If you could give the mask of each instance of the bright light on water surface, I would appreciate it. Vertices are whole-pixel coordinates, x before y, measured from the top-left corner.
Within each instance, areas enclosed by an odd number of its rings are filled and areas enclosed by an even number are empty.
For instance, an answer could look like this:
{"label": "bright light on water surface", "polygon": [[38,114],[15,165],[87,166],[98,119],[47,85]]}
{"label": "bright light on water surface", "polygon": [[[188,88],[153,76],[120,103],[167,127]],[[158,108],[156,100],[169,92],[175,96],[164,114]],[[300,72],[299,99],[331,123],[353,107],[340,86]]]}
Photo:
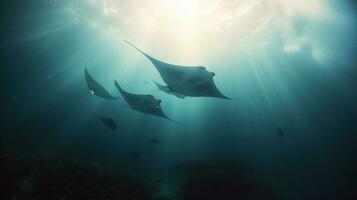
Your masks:
{"label": "bright light on water surface", "polygon": [[[155,44],[155,49],[167,50],[175,55],[172,59],[179,60],[183,59],[187,62],[198,61],[204,57],[210,57],[218,51],[229,55],[234,54],[238,51],[249,52],[256,49],[269,48],[269,44],[276,47],[276,37],[279,37],[281,48],[285,53],[298,53],[308,48],[309,54],[319,62],[324,64],[337,60],[335,52],[331,52],[335,45],[343,46],[350,38],[340,37],[332,41],[326,41],[323,37],[327,35],[329,30],[343,29],[341,33],[352,25],[351,19],[334,10],[334,4],[326,0],[298,1],[276,0],[225,1],[217,0],[199,0],[183,1],[173,0],[109,1],[91,0],[88,6],[83,8],[86,3],[78,3],[74,5],[69,5],[67,9],[72,9],[74,18],[79,19],[81,23],[86,23],[109,37],[131,40],[150,51],[155,53],[150,44]],[[93,12],[89,15],[83,13]],[[326,29],[322,34],[321,29]]]}

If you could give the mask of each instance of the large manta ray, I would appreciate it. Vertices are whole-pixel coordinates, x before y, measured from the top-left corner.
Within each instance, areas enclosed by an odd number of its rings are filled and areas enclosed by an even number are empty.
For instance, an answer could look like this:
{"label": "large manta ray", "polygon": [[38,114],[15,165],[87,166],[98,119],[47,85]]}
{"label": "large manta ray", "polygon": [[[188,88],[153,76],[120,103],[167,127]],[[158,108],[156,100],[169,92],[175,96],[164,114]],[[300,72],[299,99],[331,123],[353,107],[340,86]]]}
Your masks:
{"label": "large manta ray", "polygon": [[115,85],[121,94],[128,105],[134,110],[147,114],[156,116],[167,119],[168,120],[173,121],[165,115],[160,106],[161,101],[160,99],[156,99],[151,95],[145,95],[133,94],[126,91],[121,88],[119,84],[115,81]]}
{"label": "large manta ray", "polygon": [[110,100],[114,100],[118,98],[113,96],[100,84],[91,76],[87,70],[86,66],[85,69],[85,79],[88,87],[92,94],[102,98]]}
{"label": "large manta ray", "polygon": [[215,97],[219,98],[230,99],[222,94],[218,89],[215,84],[213,78],[215,74],[213,72],[209,72],[205,67],[201,66],[182,66],[166,63],[156,59],[147,54],[139,49],[128,41],[124,41],[136,49],[147,57],[155,67],[164,81],[168,85],[164,87],[172,94],[178,94],[182,96],[181,98],[186,96],[197,97]]}

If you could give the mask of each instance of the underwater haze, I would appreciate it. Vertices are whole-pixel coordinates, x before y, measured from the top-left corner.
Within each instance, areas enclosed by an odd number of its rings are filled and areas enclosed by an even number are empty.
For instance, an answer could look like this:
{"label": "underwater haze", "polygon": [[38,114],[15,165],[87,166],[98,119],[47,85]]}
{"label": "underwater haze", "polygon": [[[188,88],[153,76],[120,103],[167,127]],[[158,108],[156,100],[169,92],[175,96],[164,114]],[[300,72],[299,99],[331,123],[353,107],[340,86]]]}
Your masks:
{"label": "underwater haze", "polygon": [[[1,90],[0,127],[0,183],[0,199],[120,199],[137,200],[264,199],[305,200],[328,199],[357,199],[357,158],[355,154],[357,138],[357,4],[353,1],[321,0],[33,0],[21,1],[1,1],[0,6],[0,86]],[[175,88],[167,87],[168,91],[159,90],[155,82],[165,86],[169,84],[147,55],[166,63],[182,66],[203,66],[213,77],[214,83],[222,94],[231,99],[173,95]],[[135,94],[151,95],[158,100],[163,112],[170,120],[147,113],[140,112],[140,108],[130,105],[114,85],[115,80],[125,91]],[[85,75],[85,68],[97,83],[116,99],[110,100],[96,96]],[[124,41],[128,41],[144,53],[139,51]]]}

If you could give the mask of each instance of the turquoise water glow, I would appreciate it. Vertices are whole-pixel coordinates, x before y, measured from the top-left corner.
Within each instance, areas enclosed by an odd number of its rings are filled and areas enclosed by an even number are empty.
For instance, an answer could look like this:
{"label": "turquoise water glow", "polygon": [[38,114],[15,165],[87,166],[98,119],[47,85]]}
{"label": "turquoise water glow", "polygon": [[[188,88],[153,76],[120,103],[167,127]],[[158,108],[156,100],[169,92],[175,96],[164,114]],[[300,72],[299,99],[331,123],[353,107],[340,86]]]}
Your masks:
{"label": "turquoise water glow", "polygon": [[[73,148],[79,142],[86,156],[97,156],[107,161],[126,155],[132,151],[139,151],[146,157],[131,164],[136,168],[158,174],[177,161],[199,159],[237,158],[256,167],[260,178],[282,193],[288,199],[302,199],[309,196],[320,195],[317,188],[333,188],[336,172],[344,168],[335,163],[341,163],[349,154],[341,150],[354,132],[357,113],[356,96],[356,19],[352,3],[327,0],[302,0],[298,1],[276,0],[229,1],[211,0],[200,0],[184,1],[168,0],[116,1],[112,0],[68,1],[54,0],[27,4],[17,12],[6,9],[5,14],[16,14],[10,27],[0,46],[7,56],[2,63],[15,74],[3,79],[4,85],[12,85],[5,100],[10,103],[6,109],[14,119],[27,122],[32,120],[45,122],[55,131],[56,141],[45,142],[45,146],[59,151]],[[150,55],[163,61],[183,65],[202,65],[216,74],[215,81],[222,93],[233,99],[232,101],[213,98],[191,98],[180,99],[157,90],[152,80],[163,83],[159,74],[147,58],[121,40],[128,40]],[[180,125],[131,110],[120,97],[118,101],[107,101],[91,95],[84,81],[84,63],[93,76],[115,96],[120,96],[114,85],[115,79],[128,91],[139,94],[151,94],[162,100],[163,111],[171,118],[186,125]],[[119,133],[111,138],[101,138],[103,134],[112,134],[98,122],[101,116],[110,116],[118,123]],[[147,148],[146,142],[149,137],[159,137],[162,142],[157,147]],[[276,137],[276,131],[281,127],[287,134],[284,138]],[[309,176],[316,177],[311,183]]]}

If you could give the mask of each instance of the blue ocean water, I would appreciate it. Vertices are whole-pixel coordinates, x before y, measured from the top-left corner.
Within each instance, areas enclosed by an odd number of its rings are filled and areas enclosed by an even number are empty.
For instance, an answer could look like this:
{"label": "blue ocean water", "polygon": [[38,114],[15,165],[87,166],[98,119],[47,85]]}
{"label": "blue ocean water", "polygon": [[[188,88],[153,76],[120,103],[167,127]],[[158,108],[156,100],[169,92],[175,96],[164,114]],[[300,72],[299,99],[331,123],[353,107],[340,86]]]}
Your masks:
{"label": "blue ocean water", "polygon": [[[2,192],[5,199],[56,199],[215,199],[356,199],[355,184],[356,151],[357,116],[356,93],[357,89],[356,42],[356,7],[352,0],[343,2],[324,0],[290,2],[282,0],[260,1],[162,1],[116,1],[96,0],[90,1],[34,1],[1,3],[0,50],[2,103],[1,116],[1,156],[7,169],[2,170],[3,176],[13,173],[1,182],[10,186]],[[128,40],[150,55],[160,60],[180,65],[203,66],[215,73],[214,81],[221,92],[233,100],[204,97],[186,97],[182,99],[158,90],[153,81],[166,84],[151,62],[140,52],[123,42]],[[117,179],[112,180],[113,190],[99,190],[90,197],[83,197],[87,192],[75,186],[82,185],[80,173],[94,175],[85,168],[71,169],[72,162],[87,163],[100,174],[109,175],[121,172],[129,176],[142,178],[144,186],[155,184],[156,190],[144,194],[147,190],[131,192],[121,185],[115,188]],[[115,87],[115,80],[128,91],[138,94],[150,94],[162,100],[161,106],[165,113],[179,124],[130,109]],[[85,63],[88,70],[118,100],[110,101],[91,95],[83,76]],[[42,178],[56,173],[66,174],[64,180],[57,180],[56,190],[47,189]],[[103,116],[113,119],[118,128],[114,132],[100,121]],[[240,184],[221,177],[250,177],[248,183]],[[72,194],[60,189],[68,186],[64,182],[74,183]],[[95,174],[94,182],[97,188],[105,185]],[[214,183],[227,185],[222,188],[213,187]],[[184,175],[177,172],[176,168],[183,169]],[[206,187],[204,183],[210,181],[212,187]],[[116,197],[112,191],[122,191]],[[250,181],[260,186],[252,187]]]}

